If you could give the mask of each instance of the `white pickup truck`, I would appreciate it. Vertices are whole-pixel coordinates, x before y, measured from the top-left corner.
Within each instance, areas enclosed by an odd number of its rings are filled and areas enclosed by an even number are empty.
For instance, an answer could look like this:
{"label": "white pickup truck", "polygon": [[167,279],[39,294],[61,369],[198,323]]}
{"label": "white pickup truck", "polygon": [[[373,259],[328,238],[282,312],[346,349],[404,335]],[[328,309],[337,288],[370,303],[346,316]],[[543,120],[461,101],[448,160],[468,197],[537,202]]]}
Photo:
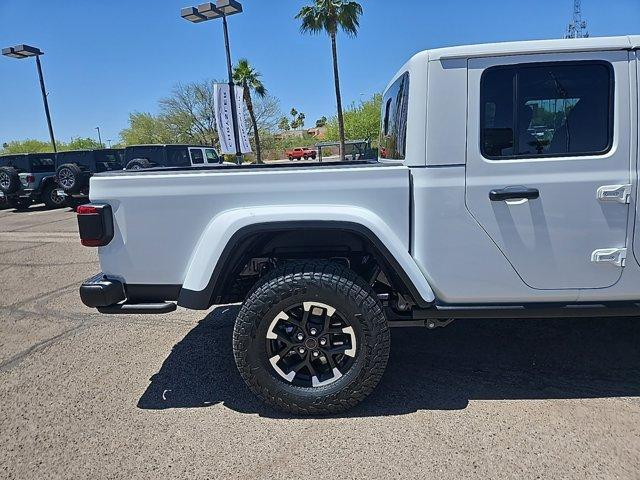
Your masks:
{"label": "white pickup truck", "polygon": [[271,405],[291,412],[314,414],[338,412],[358,403],[373,390],[385,370],[390,348],[389,326],[444,326],[453,318],[601,316],[640,316],[640,213],[637,208],[640,36],[523,42],[444,48],[421,52],[404,65],[384,92],[379,161],[372,163],[237,166],[224,169],[176,168],[100,173],[91,179],[91,204],[78,209],[80,234],[83,244],[98,247],[102,273],[81,285],[82,302],[105,313],[164,313],[181,307],[205,310],[216,304],[243,302],[234,328],[233,349],[239,371],[251,390]]}

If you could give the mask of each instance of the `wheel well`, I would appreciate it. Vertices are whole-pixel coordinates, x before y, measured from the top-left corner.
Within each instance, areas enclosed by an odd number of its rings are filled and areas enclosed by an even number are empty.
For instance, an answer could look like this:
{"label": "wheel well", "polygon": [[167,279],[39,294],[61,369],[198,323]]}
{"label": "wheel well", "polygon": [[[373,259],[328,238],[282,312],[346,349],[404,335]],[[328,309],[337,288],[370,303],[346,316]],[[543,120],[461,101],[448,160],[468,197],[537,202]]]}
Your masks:
{"label": "wheel well", "polygon": [[375,291],[393,296],[400,294],[410,300],[414,298],[411,285],[385,246],[366,228],[357,226],[330,228],[309,222],[291,227],[256,229],[229,242],[230,252],[221,256],[220,263],[216,266],[209,305],[242,301],[250,290],[261,277],[273,269],[287,262],[304,259],[319,259],[330,260],[346,265],[371,284]]}

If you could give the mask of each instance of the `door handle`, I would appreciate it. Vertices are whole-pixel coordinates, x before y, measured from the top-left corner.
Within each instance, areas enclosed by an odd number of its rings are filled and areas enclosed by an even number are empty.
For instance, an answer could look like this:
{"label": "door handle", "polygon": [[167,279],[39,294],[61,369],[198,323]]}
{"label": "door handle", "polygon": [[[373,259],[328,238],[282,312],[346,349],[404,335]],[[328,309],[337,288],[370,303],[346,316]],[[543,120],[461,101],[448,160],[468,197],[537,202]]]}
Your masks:
{"label": "door handle", "polygon": [[492,189],[489,194],[490,201],[500,201],[522,199],[527,199],[531,200],[539,198],[540,194],[538,189],[521,186],[512,186],[499,189]]}

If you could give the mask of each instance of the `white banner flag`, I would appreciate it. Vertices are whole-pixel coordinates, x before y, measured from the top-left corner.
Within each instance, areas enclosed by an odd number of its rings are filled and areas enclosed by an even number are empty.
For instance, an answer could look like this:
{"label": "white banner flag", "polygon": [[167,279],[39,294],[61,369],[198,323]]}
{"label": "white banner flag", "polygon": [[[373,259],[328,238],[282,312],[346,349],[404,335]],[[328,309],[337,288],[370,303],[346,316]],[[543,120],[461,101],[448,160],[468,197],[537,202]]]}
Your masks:
{"label": "white banner flag", "polygon": [[[221,152],[225,154],[236,154],[236,147],[232,120],[230,89],[228,84],[215,84],[214,89],[214,107],[217,126],[220,140]],[[237,119],[238,130],[240,139],[240,149],[241,153],[251,153],[251,147],[248,136],[248,130],[245,121],[245,107],[242,87],[235,86],[235,95],[238,118]]]}

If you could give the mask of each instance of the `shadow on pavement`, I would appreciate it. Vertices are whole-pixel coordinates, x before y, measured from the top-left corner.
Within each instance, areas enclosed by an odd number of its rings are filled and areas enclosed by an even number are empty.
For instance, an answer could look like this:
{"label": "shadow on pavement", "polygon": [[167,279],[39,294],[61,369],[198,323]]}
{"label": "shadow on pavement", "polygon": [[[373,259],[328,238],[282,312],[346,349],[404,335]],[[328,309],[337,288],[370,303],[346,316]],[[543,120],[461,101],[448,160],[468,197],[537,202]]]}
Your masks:
{"label": "shadow on pavement", "polygon": [[[458,320],[446,328],[433,331],[417,329],[392,329],[392,351],[387,370],[379,386],[363,404],[345,413],[347,417],[407,414],[419,410],[439,410],[464,409],[473,399],[562,399],[640,396],[640,320],[635,318],[605,318],[600,319]],[[138,402],[139,409],[156,409],[204,407],[220,403],[236,411],[272,417],[286,417],[264,405],[249,392],[236,370],[231,347],[232,327],[239,307],[218,307],[207,316],[176,345]]]}

